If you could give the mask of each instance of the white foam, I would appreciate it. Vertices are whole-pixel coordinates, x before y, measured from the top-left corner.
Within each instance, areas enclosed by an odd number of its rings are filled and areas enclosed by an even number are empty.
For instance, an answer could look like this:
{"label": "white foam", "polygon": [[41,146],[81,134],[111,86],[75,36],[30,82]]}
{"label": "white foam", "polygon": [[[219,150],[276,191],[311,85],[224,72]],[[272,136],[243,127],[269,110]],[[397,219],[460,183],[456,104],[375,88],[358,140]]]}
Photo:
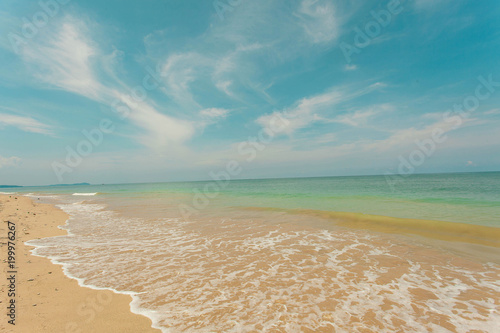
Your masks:
{"label": "white foam", "polygon": [[[63,272],[83,286],[132,295],[131,312],[148,316],[162,332],[198,332],[218,331],[237,332],[277,330],[296,331],[328,329],[340,332],[359,332],[368,330],[390,332],[399,330],[394,320],[402,320],[404,331],[447,331],[435,323],[434,316],[443,316],[461,333],[474,329],[493,333],[500,323],[500,318],[495,300],[500,293],[500,285],[497,279],[500,267],[490,264],[480,271],[455,266],[420,253],[421,248],[402,248],[356,232],[338,232],[310,229],[282,229],[278,226],[257,224],[251,221],[238,222],[227,220],[220,224],[216,222],[181,222],[171,219],[148,221],[137,218],[124,218],[106,209],[105,205],[80,203],[58,205],[71,216],[66,225],[69,235],[30,241],[34,254],[50,258],[55,263],[63,266]],[[353,323],[370,312],[382,326],[369,322]],[[417,299],[413,291],[418,288],[436,297]],[[474,298],[466,301],[461,295],[466,291]],[[380,310],[387,302],[394,304],[386,310]]]}
{"label": "white foam", "polygon": [[27,193],[22,195],[27,197],[34,198],[46,198],[55,199],[59,199],[62,197],[59,195],[52,195],[36,193]]}
{"label": "white foam", "polygon": [[74,193],[71,195],[76,196],[94,196],[98,194],[98,192],[94,192],[96,193]]}

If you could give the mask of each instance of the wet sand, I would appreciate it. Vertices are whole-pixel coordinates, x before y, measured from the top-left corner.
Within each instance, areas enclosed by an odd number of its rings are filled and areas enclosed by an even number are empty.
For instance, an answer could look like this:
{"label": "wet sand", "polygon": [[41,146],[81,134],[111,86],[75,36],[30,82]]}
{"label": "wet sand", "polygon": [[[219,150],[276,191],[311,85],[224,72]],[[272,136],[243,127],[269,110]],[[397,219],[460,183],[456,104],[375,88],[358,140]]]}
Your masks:
{"label": "wet sand", "polygon": [[[1,296],[0,305],[3,309],[7,307],[11,299],[15,299],[15,326],[8,323],[11,318],[7,317],[4,310],[0,323],[0,331],[13,332],[56,332],[67,333],[104,332],[161,332],[151,327],[151,320],[143,316],[131,313],[130,308],[131,297],[105,290],[100,291],[79,286],[78,282],[65,276],[60,265],[55,265],[48,259],[31,255],[30,251],[34,248],[23,243],[34,239],[67,234],[57,226],[64,225],[68,215],[52,205],[40,204],[26,197],[18,196],[0,195],[0,244],[2,260],[2,275],[0,292]],[[16,234],[15,249],[15,297],[9,297],[9,282],[6,277],[11,276],[7,261],[8,224],[6,220],[15,223]]]}
{"label": "wet sand", "polygon": [[[137,307],[153,320],[155,327],[163,327],[171,332],[418,332],[494,332],[500,321],[500,287],[498,280],[500,269],[497,265],[454,254],[405,236],[342,227],[318,228],[312,217],[305,219],[303,215],[278,212],[236,211],[232,214],[224,212],[225,218],[208,218],[205,214],[198,220],[185,221],[162,217],[165,213],[142,219],[140,213],[166,207],[145,204],[127,205],[126,210],[112,211],[106,205],[85,201],[60,205],[62,209],[73,217],[68,223],[73,236],[33,241],[40,255],[58,258],[73,275],[86,280],[88,284],[120,290],[133,290],[139,293]],[[139,217],[129,217],[127,212],[135,212]]]}
{"label": "wet sand", "polygon": [[[407,235],[401,238],[394,234],[345,227],[317,228],[315,220],[321,216],[252,210],[237,210],[232,214],[224,213],[225,218],[206,218],[190,221],[162,217],[141,218],[143,213],[166,206],[127,205],[128,209],[139,217],[129,217],[122,211],[110,211],[106,205],[73,198],[60,206],[71,218],[68,223],[72,236],[31,240],[40,255],[57,259],[74,276],[85,280],[89,285],[137,292],[133,309],[138,309],[153,320],[155,327],[164,327],[172,332],[198,331],[203,332],[413,332],[495,332],[500,322],[500,286],[498,282],[500,267],[492,263],[444,251],[432,244],[425,244]],[[34,327],[45,324],[44,331],[65,332],[149,332],[151,320],[128,313],[130,298],[124,295],[97,291],[78,287],[76,282],[62,275],[60,266],[50,265],[46,259],[30,256],[27,249],[17,254],[19,262],[30,260],[30,264],[20,268],[19,281],[31,289],[19,295],[19,301],[30,314],[18,311],[18,323],[26,325],[22,332],[32,332]],[[18,197],[5,204],[2,214],[14,222],[22,240],[65,233],[56,227],[68,219],[66,214],[50,205],[35,205],[26,198]],[[62,284],[52,279],[56,272],[73,287],[64,290],[63,304],[48,291],[62,290]],[[39,265],[39,271],[28,271],[35,262]],[[452,242],[472,246],[485,246],[473,243]],[[332,226],[329,214],[324,220]],[[51,305],[42,296],[54,300]],[[489,247],[491,251],[498,252],[496,247]]]}
{"label": "wet sand", "polygon": [[239,209],[250,211],[261,212],[283,212],[310,217],[314,217],[333,222],[337,225],[351,229],[366,230],[382,233],[393,234],[406,234],[443,241],[473,244],[495,248],[500,248],[500,228],[463,223],[434,220],[414,219],[346,212],[339,212],[303,209],[288,209],[261,207],[243,207]]}

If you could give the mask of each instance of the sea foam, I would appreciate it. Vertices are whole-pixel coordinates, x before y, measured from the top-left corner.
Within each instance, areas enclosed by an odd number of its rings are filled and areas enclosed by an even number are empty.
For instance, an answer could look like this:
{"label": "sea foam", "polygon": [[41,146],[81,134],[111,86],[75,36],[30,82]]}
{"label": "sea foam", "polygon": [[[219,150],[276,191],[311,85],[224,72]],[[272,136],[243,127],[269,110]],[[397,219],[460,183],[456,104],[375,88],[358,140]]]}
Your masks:
{"label": "sea foam", "polygon": [[446,331],[467,332],[474,329],[492,333],[500,324],[498,298],[500,294],[499,267],[493,264],[482,265],[462,259],[459,265],[447,254],[421,246],[387,240],[374,235],[355,231],[331,231],[287,225],[267,225],[254,221],[236,221],[229,219],[213,221],[182,221],[174,219],[147,220],[140,218],[125,218],[101,205],[82,203],[60,205],[71,217],[67,224],[68,235],[30,241],[35,254],[48,257],[55,263],[63,265],[65,274],[78,280],[80,285],[132,295],[131,311],[150,317],[155,327],[165,332],[200,332],[215,331],[238,332],[283,330],[287,331],[328,330],[356,332],[371,330],[380,332],[407,331]]}

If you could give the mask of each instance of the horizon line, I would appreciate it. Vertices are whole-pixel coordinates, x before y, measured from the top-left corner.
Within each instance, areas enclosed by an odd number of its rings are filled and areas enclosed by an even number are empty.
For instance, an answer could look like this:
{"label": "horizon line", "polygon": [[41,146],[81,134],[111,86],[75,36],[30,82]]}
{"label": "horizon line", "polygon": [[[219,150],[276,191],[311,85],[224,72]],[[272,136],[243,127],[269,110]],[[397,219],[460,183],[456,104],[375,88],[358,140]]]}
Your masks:
{"label": "horizon line", "polygon": [[[408,175],[401,175],[397,173],[389,174],[370,174],[348,175],[311,176],[293,177],[280,177],[258,178],[242,178],[230,179],[226,181],[263,180],[293,179],[325,178],[335,178],[358,177],[376,177],[399,176],[404,176],[409,177],[417,175],[428,175],[451,174],[485,173],[491,173],[500,172],[500,170],[494,170],[490,171],[464,171],[442,172],[429,172],[415,173]],[[65,186],[69,187],[74,186],[85,186],[130,185],[146,184],[169,183],[186,183],[205,182],[216,181],[213,179],[206,179],[204,180],[187,180],[165,181],[139,182],[121,183],[108,183],[94,184],[86,182],[78,182],[71,184],[57,184],[35,185],[0,185],[1,186],[9,186],[3,188],[30,187],[52,187]],[[84,183],[89,185],[78,185]]]}

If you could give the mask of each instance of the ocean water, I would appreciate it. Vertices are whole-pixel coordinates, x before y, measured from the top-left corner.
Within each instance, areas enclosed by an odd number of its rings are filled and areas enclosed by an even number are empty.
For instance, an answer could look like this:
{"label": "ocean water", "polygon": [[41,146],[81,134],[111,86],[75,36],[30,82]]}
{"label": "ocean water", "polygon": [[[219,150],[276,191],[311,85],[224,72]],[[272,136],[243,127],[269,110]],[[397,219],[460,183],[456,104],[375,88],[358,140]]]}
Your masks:
{"label": "ocean water", "polygon": [[65,227],[69,235],[30,241],[35,253],[62,265],[66,274],[93,288],[102,288],[133,295],[131,311],[151,317],[155,327],[167,332],[497,332],[500,322],[500,173],[412,175],[391,188],[384,176],[340,177],[192,182],[24,188],[19,192],[57,205],[71,216]]}

